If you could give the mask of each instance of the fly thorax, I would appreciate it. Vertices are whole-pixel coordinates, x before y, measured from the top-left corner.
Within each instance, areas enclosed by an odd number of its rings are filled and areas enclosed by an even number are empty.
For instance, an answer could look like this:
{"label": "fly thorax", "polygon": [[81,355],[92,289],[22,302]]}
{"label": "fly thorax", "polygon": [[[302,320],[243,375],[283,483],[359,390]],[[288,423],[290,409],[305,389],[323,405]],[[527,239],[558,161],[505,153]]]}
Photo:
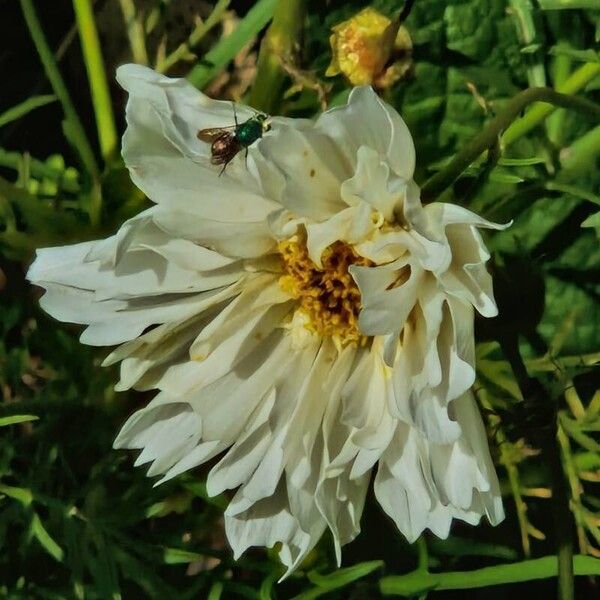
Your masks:
{"label": "fly thorax", "polygon": [[255,120],[251,120],[238,126],[235,135],[236,139],[242,146],[246,147],[250,145],[262,136],[263,131],[263,127],[261,123]]}

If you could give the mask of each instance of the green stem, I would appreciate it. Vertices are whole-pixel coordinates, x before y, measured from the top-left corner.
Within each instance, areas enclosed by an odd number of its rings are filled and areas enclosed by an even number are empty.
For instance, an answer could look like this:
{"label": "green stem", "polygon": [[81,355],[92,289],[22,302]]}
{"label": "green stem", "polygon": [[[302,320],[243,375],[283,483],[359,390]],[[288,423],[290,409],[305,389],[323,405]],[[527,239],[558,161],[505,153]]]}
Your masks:
{"label": "green stem", "polygon": [[172,52],[168,55],[156,65],[156,70],[161,73],[165,73],[176,63],[190,55],[191,51],[213,27],[217,25],[221,20],[230,3],[230,0],[219,0],[208,18],[204,21],[198,23],[186,41],[181,44]]}
{"label": "green stem", "polygon": [[418,555],[418,570],[428,571],[429,565],[429,555],[426,538],[423,534],[417,539],[416,543]]}
{"label": "green stem", "polygon": [[247,44],[261,31],[272,18],[277,0],[258,0],[251,8],[232,33],[220,40],[202,59],[191,71],[187,77],[190,82],[199,89],[203,89],[239,52]]}
{"label": "green stem", "polygon": [[[541,427],[537,430],[534,442],[540,447],[550,472],[552,491],[552,506],[554,525],[554,538],[556,550],[558,583],[558,600],[574,600],[574,575],[572,529],[572,514],[570,509],[569,494],[561,457],[557,434],[559,425],[556,412],[553,413],[552,428]],[[551,400],[539,380],[530,377],[519,350],[516,338],[510,344],[506,340],[499,340],[503,353],[510,364],[525,403],[529,406],[533,413],[539,412],[544,413]]]}
{"label": "green stem", "polygon": [[71,133],[69,140],[74,146],[87,172],[92,179],[97,179],[99,171],[91,146],[86,136],[84,129],[72,102],[68,91],[60,73],[54,56],[48,45],[41,26],[36,14],[32,0],[20,0],[21,7],[28,29],[54,92],[62,104],[66,125]]}
{"label": "green stem", "polygon": [[119,1],[125,24],[134,62],[139,64],[148,65],[148,56],[146,47],[144,29],[140,19],[136,13],[135,5],[133,0],[119,0]]}
{"label": "green stem", "polygon": [[555,543],[557,548],[558,570],[558,600],[574,600],[574,580],[573,547],[571,527],[569,495],[555,431],[543,450],[550,469],[552,482],[552,504],[554,516]]}
{"label": "green stem", "polygon": [[[506,436],[498,419],[498,422],[490,423],[490,428],[496,432],[495,436],[498,448],[500,452],[500,462],[506,470],[512,495],[514,500],[521,538],[521,543],[525,557],[529,557],[531,552],[531,546],[529,537],[530,529],[530,524],[527,515],[527,506],[521,494],[521,487],[519,473]],[[481,389],[476,395],[481,404],[488,414],[493,414],[493,407],[487,396],[485,389]]]}
{"label": "green stem", "polygon": [[[393,595],[414,596],[427,591],[456,589],[460,590],[478,588],[550,578],[556,576],[559,570],[556,556],[548,556],[542,558],[527,560],[517,563],[488,567],[472,571],[436,573],[425,573],[419,570],[405,575],[384,577],[379,582],[382,595]],[[600,575],[600,559],[577,554],[574,558],[574,569],[575,575],[583,576],[588,575]]]}
{"label": "green stem", "polygon": [[[531,0],[509,0],[509,10],[506,11],[512,16],[520,43],[525,47],[531,45],[536,39],[536,33],[534,17],[534,9]],[[525,57],[528,64],[527,70],[529,87],[546,86],[546,80],[544,67],[541,52],[537,49],[534,54],[530,54]]]}
{"label": "green stem", "polygon": [[586,133],[560,152],[561,173],[564,172],[563,179],[573,180],[579,175],[585,173],[588,169],[593,171],[595,163],[600,152],[600,125]]}
{"label": "green stem", "polygon": [[[559,109],[547,118],[545,125],[548,137],[553,144],[557,147],[562,147],[565,142],[567,132],[564,127],[564,123],[566,112],[564,109]],[[550,68],[554,89],[561,89],[564,84],[568,79],[570,75],[572,67],[572,58],[566,55],[561,54],[553,57]],[[560,46],[565,46],[569,48],[568,44],[561,40],[558,44]]]}
{"label": "green stem", "polygon": [[600,0],[538,0],[541,10],[554,10],[577,9],[600,9]]}
{"label": "green stem", "polygon": [[501,133],[507,129],[527,105],[537,101],[547,102],[560,106],[577,110],[595,117],[600,117],[600,106],[587,100],[559,93],[550,88],[530,88],[519,93],[510,100],[503,112],[489,122],[485,129],[457,154],[445,168],[437,173],[426,182],[422,189],[423,198],[428,201],[433,200],[452,184],[481,154],[496,144]]}
{"label": "green stem", "polygon": [[101,153],[106,163],[111,159],[117,147],[117,134],[107,79],[97,29],[95,23],[91,0],[73,0],[73,5],[79,30],[80,41],[88,77],[95,115]]}
{"label": "green stem", "polygon": [[258,110],[268,113],[274,112],[279,103],[286,75],[281,63],[282,59],[290,62],[299,40],[302,31],[306,8],[306,0],[279,0],[270,26],[261,45],[257,66],[257,74],[248,99],[248,103]]}
{"label": "green stem", "polygon": [[[554,112],[555,108],[549,104],[536,104],[527,113],[524,117],[515,121],[506,131],[502,137],[502,142],[503,146],[507,146],[530,131],[546,119],[545,118]],[[600,74],[600,63],[586,63],[574,72],[569,78],[555,89],[562,94],[574,94],[581,90],[594,78]]]}
{"label": "green stem", "polygon": [[[37,159],[29,157],[29,163],[30,173],[34,178],[39,179],[46,178],[56,182],[59,187],[68,192],[77,193],[81,190],[78,182],[65,177],[64,171],[55,168]],[[0,147],[0,166],[16,170],[19,170],[23,160],[23,155],[18,152],[7,151]]]}
{"label": "green stem", "polygon": [[587,553],[588,548],[588,544],[585,533],[585,522],[583,516],[581,496],[583,490],[578,475],[577,468],[574,462],[569,439],[563,428],[559,425],[557,434],[557,438],[560,445],[566,472],[571,490],[571,494],[573,507],[572,508],[575,520],[580,552]]}

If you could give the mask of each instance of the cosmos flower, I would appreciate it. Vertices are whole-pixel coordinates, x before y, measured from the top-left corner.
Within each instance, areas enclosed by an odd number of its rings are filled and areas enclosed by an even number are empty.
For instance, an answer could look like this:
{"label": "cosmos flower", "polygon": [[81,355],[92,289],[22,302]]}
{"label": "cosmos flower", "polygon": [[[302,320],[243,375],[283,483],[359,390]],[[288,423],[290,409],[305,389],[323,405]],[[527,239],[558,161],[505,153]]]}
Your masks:
{"label": "cosmos flower", "polygon": [[[117,78],[129,94],[123,155],[134,183],[156,204],[127,222],[109,239],[40,250],[28,274],[31,281],[47,289],[40,304],[58,320],[87,325],[80,341],[97,346],[116,346],[104,364],[122,363],[117,389],[159,390],[152,402],[125,422],[114,446],[142,450],[135,464],[150,464],[148,474],[164,481],[212,460],[206,486],[211,496],[235,489],[225,515],[226,534],[237,557],[250,546],[279,546],[279,555],[290,573],[329,528],[337,551],[359,534],[361,515],[371,478],[379,504],[411,543],[426,528],[445,538],[454,518],[475,524],[484,514],[493,525],[503,518],[501,498],[482,423],[470,389],[474,381],[474,309],[487,318],[496,314],[491,279],[484,265],[489,257],[477,229],[499,227],[456,205],[436,203],[423,206],[413,176],[416,149],[403,119],[368,87],[354,88],[346,106],[329,110],[313,121],[273,117],[271,130],[250,147],[247,159],[241,151],[223,172],[210,162],[211,147],[197,138],[198,129],[232,124],[232,104],[207,98],[182,79],[169,79],[138,65],[120,67]],[[237,107],[239,122],[253,117],[251,109]]]}

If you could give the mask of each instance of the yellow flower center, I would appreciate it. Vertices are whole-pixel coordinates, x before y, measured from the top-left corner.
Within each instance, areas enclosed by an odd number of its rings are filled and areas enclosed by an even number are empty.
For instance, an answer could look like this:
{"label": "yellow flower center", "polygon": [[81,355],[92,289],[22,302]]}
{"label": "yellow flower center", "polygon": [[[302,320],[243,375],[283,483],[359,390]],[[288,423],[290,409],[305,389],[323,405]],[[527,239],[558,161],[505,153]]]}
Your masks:
{"label": "yellow flower center", "polygon": [[358,315],[361,308],[361,298],[359,289],[348,270],[349,266],[354,264],[368,266],[372,264],[369,260],[358,255],[349,244],[338,241],[324,250],[321,257],[322,267],[318,267],[310,258],[305,243],[295,236],[279,243],[279,250],[283,260],[285,273],[278,281],[282,289],[300,302],[300,309],[307,317],[306,328],[322,336],[333,337],[335,342],[344,345],[351,343],[363,345],[367,342],[367,337],[361,334],[358,328]]}

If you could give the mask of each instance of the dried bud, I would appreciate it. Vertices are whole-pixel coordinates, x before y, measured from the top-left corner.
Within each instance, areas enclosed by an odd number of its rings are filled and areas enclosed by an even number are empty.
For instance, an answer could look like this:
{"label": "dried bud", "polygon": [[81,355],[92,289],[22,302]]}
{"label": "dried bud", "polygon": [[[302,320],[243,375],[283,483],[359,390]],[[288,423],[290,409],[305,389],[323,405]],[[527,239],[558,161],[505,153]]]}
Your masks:
{"label": "dried bud", "polygon": [[412,63],[411,56],[412,42],[406,28],[391,20],[369,6],[349,19],[333,27],[330,42],[332,49],[332,60],[326,72],[326,76],[334,76],[341,73],[354,85],[364,85],[369,84],[381,89],[389,87],[407,73]]}

